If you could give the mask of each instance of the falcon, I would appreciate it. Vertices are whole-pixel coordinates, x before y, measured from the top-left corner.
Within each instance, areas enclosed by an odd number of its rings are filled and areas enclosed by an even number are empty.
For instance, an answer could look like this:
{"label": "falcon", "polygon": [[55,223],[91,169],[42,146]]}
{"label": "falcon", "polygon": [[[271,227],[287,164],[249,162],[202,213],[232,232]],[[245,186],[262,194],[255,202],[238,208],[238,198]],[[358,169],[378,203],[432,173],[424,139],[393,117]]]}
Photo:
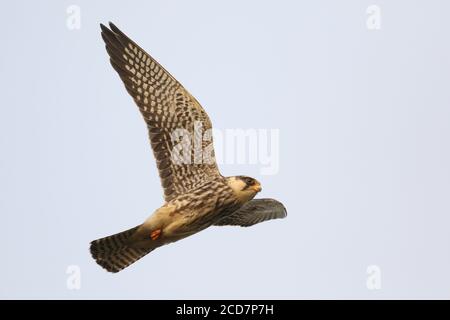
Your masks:
{"label": "falcon", "polygon": [[[212,226],[237,226],[248,227],[267,220],[287,217],[286,208],[279,202],[273,199],[253,199],[257,193],[261,191],[261,185],[256,179],[243,175],[227,177],[220,175],[213,151],[204,161],[182,161],[173,151],[179,141],[173,138],[173,133],[180,128],[196,137],[195,123],[200,123],[202,128],[207,130],[212,128],[210,119],[198,101],[169,73],[154,59],[113,24],[109,22],[109,28],[101,24],[101,32],[112,66],[118,74],[137,105],[146,123],[164,194],[164,204],[141,224],[130,229],[110,236],[95,240],[90,243],[90,251],[92,256],[99,265],[110,272],[116,273],[127,267],[158,247],[180,240]],[[201,140],[201,147],[206,148],[207,141]],[[194,157],[190,154],[189,160]]]}

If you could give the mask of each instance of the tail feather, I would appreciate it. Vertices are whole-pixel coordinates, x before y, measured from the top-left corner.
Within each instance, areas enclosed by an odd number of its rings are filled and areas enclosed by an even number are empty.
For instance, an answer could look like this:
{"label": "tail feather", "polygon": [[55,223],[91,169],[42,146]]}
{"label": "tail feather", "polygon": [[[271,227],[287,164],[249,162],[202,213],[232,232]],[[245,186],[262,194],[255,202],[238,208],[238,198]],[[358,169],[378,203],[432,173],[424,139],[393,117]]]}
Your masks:
{"label": "tail feather", "polygon": [[127,267],[141,258],[154,249],[134,248],[129,246],[129,239],[139,227],[138,225],[137,227],[106,237],[92,241],[90,247],[90,251],[92,256],[99,265],[110,272],[116,273]]}

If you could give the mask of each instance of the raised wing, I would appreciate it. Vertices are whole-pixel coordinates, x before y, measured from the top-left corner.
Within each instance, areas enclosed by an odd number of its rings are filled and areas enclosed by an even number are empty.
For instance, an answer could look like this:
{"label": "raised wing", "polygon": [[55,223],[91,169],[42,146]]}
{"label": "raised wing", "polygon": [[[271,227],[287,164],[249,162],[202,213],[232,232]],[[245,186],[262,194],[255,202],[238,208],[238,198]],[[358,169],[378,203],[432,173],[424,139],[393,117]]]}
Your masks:
{"label": "raised wing", "polygon": [[[110,29],[101,24],[102,37],[106,45],[106,49],[110,57],[110,62],[121,78],[127,90],[138,106],[147,124],[152,147],[164,191],[165,200],[169,201],[178,195],[185,193],[220,175],[215,159],[210,130],[212,126],[208,116],[201,106],[189,92],[154,59],[117,28],[114,24],[110,23]],[[209,129],[208,138],[202,139],[202,133]]]}
{"label": "raised wing", "polygon": [[238,210],[231,215],[221,220],[214,225],[219,226],[223,226],[227,225],[247,227],[262,222],[273,219],[285,218],[287,216],[287,212],[283,204],[276,200],[272,199],[255,199],[250,201],[245,204]]}

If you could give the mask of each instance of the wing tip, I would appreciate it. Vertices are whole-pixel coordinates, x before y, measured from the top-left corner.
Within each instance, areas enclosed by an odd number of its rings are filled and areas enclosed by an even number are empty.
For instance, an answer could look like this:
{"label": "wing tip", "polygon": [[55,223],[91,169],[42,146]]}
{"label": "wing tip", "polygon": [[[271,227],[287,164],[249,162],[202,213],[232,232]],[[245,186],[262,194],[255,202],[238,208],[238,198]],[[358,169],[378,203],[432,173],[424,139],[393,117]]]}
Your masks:
{"label": "wing tip", "polygon": [[108,27],[106,26],[102,23],[100,23],[100,28],[102,32],[106,32],[109,31]]}
{"label": "wing tip", "polygon": [[286,218],[287,216],[287,210],[284,204],[281,202],[275,199],[267,199],[274,204],[273,205],[273,206],[277,206],[281,207],[283,211],[281,216],[277,217],[280,218]]}
{"label": "wing tip", "polygon": [[108,30],[108,25],[111,30],[114,29],[115,29],[119,31],[120,31],[119,29],[113,22],[109,21],[108,20],[107,27],[105,24],[101,23],[100,22],[100,26],[103,30],[103,28],[107,28]]}
{"label": "wing tip", "polygon": [[110,28],[113,32],[120,33],[122,32],[120,30],[113,22],[109,21],[108,23]]}
{"label": "wing tip", "polygon": [[283,216],[280,218],[286,218],[287,216],[287,210],[285,206],[280,202],[281,205],[283,209]]}

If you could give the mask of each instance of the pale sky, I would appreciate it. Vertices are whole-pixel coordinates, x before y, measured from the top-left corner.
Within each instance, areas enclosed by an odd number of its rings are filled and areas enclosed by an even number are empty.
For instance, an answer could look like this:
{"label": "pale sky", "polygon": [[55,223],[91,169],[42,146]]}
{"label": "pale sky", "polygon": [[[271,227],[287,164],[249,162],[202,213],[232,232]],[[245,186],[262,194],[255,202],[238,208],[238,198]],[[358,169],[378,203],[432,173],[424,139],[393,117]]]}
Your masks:
{"label": "pale sky", "polygon": [[[64,299],[119,298],[171,299],[180,298],[289,298],[450,298],[450,201],[450,89],[449,1],[430,1],[246,1],[126,1],[72,1],[8,1],[1,6],[0,26],[3,31],[0,55],[0,83],[2,90],[0,109],[0,196],[2,259],[0,266],[0,298],[55,298]],[[248,228],[213,227],[178,243],[158,249],[118,275],[105,272],[89,257],[89,242],[139,224],[164,202],[143,119],[108,61],[98,24],[112,21],[150,53],[201,102],[218,130],[249,129],[278,132],[278,170],[272,175],[263,174],[263,163],[221,163],[222,175],[248,175],[256,178],[264,185],[260,197],[273,197],[285,203],[289,217]],[[68,6],[80,8],[80,28],[68,29]],[[69,277],[79,272],[78,283]]]}

